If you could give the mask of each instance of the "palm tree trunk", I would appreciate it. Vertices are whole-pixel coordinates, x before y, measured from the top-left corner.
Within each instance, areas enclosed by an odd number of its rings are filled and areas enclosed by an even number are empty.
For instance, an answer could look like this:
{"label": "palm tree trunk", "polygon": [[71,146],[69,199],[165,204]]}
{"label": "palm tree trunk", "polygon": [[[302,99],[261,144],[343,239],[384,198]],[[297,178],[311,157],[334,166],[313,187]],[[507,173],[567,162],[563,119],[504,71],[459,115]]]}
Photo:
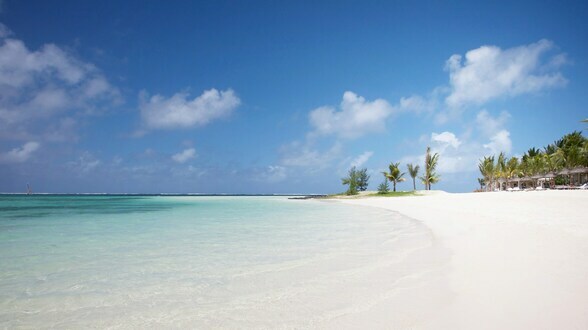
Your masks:
{"label": "palm tree trunk", "polygon": [[416,187],[415,178],[413,178],[413,190],[416,191]]}
{"label": "palm tree trunk", "polygon": [[396,180],[394,180],[393,183],[393,191],[396,192]]}

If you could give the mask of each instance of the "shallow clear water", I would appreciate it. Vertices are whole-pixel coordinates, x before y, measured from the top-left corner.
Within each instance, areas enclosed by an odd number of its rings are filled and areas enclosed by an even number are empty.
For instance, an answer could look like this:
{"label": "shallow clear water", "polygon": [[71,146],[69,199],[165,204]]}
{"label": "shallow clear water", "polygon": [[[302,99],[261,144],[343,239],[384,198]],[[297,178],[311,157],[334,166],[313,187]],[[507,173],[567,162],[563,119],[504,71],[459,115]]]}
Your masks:
{"label": "shallow clear water", "polygon": [[[394,279],[412,275],[407,267],[401,265],[409,254],[432,245],[430,234],[419,224],[387,211],[328,202],[289,200],[283,197],[55,196],[0,196],[0,327],[10,328],[91,327],[133,328],[154,327],[213,327],[232,328],[255,327],[314,327],[336,317],[368,308],[394,290]],[[368,283],[383,276],[391,281],[375,290]]]}

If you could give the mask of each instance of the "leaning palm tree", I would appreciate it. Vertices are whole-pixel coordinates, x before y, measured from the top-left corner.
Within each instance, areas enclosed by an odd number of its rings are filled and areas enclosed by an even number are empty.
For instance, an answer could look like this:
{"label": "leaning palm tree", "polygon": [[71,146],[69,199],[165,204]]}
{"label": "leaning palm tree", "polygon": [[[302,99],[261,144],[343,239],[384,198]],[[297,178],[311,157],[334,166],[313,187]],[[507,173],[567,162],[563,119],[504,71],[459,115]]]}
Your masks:
{"label": "leaning palm tree", "polygon": [[402,182],[406,180],[403,177],[405,173],[401,172],[400,171],[399,167],[399,163],[390,163],[389,168],[389,172],[383,172],[387,179],[393,183],[393,191],[396,192],[396,185],[398,182]]}
{"label": "leaning palm tree", "polygon": [[431,184],[437,183],[440,179],[440,177],[435,171],[436,167],[438,163],[439,155],[438,153],[431,155],[430,147],[427,147],[425,159],[425,175],[420,178],[425,186],[426,191],[431,189]]}
{"label": "leaning palm tree", "polygon": [[407,168],[408,172],[411,177],[413,181],[413,190],[416,190],[416,186],[415,179],[417,176],[420,168],[419,165],[414,166],[413,164],[407,164]]}

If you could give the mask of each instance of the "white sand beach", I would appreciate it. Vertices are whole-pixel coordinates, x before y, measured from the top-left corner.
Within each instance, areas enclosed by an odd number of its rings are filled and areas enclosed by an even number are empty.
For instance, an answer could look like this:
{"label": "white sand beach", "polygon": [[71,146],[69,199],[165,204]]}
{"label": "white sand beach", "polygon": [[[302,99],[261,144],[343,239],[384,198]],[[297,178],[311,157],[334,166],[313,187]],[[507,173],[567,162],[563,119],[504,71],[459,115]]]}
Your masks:
{"label": "white sand beach", "polygon": [[368,324],[381,327],[439,329],[588,329],[588,191],[532,191],[452,194],[440,192],[429,195],[391,198],[375,197],[341,200],[342,203],[370,206],[393,210],[421,222],[431,230],[439,249],[449,250],[450,262],[441,269],[443,275],[423,279],[420,287],[408,288],[397,297],[389,299],[386,305],[349,320],[341,320],[341,325],[350,326]]}

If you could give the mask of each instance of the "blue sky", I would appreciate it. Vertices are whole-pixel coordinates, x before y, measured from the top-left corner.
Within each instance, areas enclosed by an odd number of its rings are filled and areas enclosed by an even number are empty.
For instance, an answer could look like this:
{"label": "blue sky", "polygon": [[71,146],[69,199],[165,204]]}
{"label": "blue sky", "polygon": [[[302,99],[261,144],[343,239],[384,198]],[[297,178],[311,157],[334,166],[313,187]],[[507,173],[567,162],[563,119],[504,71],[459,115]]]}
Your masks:
{"label": "blue sky", "polygon": [[[93,192],[148,193],[170,192],[233,193],[330,193],[344,190],[339,180],[352,165],[367,167],[372,174],[370,189],[375,189],[383,178],[380,173],[391,161],[421,164],[427,145],[440,154],[439,171],[443,180],[433,188],[459,192],[475,190],[478,158],[501,151],[518,156],[532,146],[541,147],[569,132],[586,128],[578,121],[588,116],[584,100],[588,84],[588,4],[584,2],[475,2],[337,1],[210,1],[192,2],[96,1],[4,1],[0,3],[0,192],[24,192],[29,182],[37,192]],[[398,188],[411,190],[412,182],[404,182]]]}

